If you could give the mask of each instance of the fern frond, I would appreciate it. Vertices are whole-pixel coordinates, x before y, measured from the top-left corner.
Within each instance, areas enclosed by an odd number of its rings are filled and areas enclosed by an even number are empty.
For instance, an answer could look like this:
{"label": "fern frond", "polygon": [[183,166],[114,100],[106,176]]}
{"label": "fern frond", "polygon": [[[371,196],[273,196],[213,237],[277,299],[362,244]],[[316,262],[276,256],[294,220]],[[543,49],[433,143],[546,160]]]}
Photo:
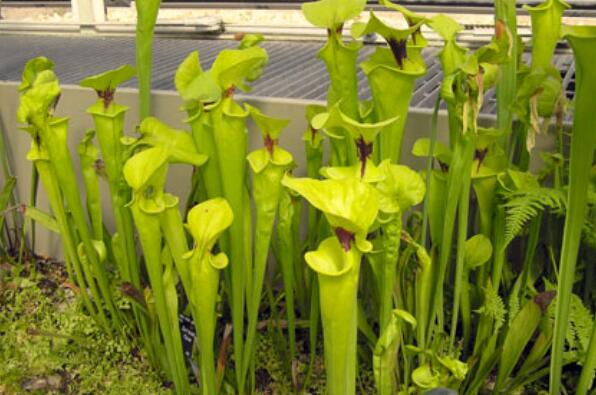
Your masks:
{"label": "fern frond", "polygon": [[593,320],[592,315],[589,309],[585,307],[581,299],[573,293],[570,306],[569,323],[570,333],[568,333],[568,340],[570,344],[582,352],[586,352],[588,349],[590,338],[592,331]]}
{"label": "fern frond", "polygon": [[504,323],[507,310],[503,301],[499,295],[498,290],[494,288],[490,282],[489,282],[484,290],[484,303],[476,312],[487,316],[493,319],[495,327],[494,330],[498,330]]}
{"label": "fern frond", "polygon": [[530,220],[537,216],[541,212],[547,209],[557,212],[564,212],[566,205],[566,196],[563,191],[556,189],[541,187],[539,188],[534,188],[503,192],[502,195],[506,202],[503,205],[506,214],[505,229],[505,246],[507,246],[524,228]]}

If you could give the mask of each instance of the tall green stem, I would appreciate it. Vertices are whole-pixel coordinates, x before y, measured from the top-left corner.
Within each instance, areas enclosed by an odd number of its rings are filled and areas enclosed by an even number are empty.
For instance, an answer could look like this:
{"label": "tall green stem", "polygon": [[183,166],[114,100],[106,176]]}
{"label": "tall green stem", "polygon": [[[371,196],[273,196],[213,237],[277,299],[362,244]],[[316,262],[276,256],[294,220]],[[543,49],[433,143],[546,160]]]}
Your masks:
{"label": "tall green stem", "polygon": [[129,108],[112,103],[106,108],[101,100],[86,109],[92,116],[95,124],[96,134],[101,151],[109,187],[112,209],[114,216],[117,234],[116,240],[121,242],[124,253],[123,261],[117,262],[122,276],[125,281],[130,281],[135,287],[140,288],[140,275],[138,267],[131,212],[125,207],[130,199],[130,191],[125,182],[122,175],[123,157],[123,150],[120,141],[123,134],[124,115]]}
{"label": "tall green stem", "polygon": [[244,312],[246,284],[246,268],[249,262],[248,257],[245,256],[244,220],[245,200],[245,183],[247,139],[245,122],[248,112],[244,110],[229,97],[222,100],[220,105],[213,109],[212,117],[214,138],[222,183],[223,195],[230,204],[235,219],[228,232],[229,237],[231,284],[232,284],[231,295],[234,353],[237,365],[236,374],[239,394],[244,392],[245,376],[241,367],[243,363]]}
{"label": "tall green stem", "polygon": [[594,129],[596,122],[596,114],[594,110],[596,106],[596,75],[593,71],[593,64],[596,57],[596,28],[583,26],[569,27],[565,26],[563,32],[565,38],[569,43],[573,50],[576,63],[576,83],[575,108],[570,152],[568,200],[559,268],[559,281],[557,289],[555,328],[552,349],[550,379],[550,392],[557,395],[560,390],[565,338],[567,331],[570,301],[575,275],[575,270],[584,219],[586,211],[588,187],[596,140]]}
{"label": "tall green stem", "polygon": [[468,280],[463,278],[467,273],[464,267],[465,263],[464,259],[465,255],[465,243],[467,239],[470,191],[471,177],[464,177],[459,198],[458,211],[458,228],[457,245],[456,249],[457,253],[456,259],[455,282],[453,298],[452,318],[451,322],[450,341],[449,343],[451,351],[453,349],[458,320],[459,309],[462,291],[468,291],[462,287],[462,283]]}
{"label": "tall green stem", "polygon": [[245,346],[244,369],[247,373],[251,356],[253,355],[255,344],[256,329],[264,279],[275,218],[281,190],[281,180],[285,172],[285,167],[270,164],[264,169],[254,174],[253,179],[253,194],[256,210],[255,243],[254,247],[255,253],[252,286],[247,299],[248,315],[247,338]]}
{"label": "tall green stem", "polygon": [[136,63],[138,71],[139,91],[139,111],[140,121],[150,115],[151,109],[151,84],[152,62],[152,45],[154,29],[161,1],[159,0],[141,0],[135,2],[137,13],[136,38]]}

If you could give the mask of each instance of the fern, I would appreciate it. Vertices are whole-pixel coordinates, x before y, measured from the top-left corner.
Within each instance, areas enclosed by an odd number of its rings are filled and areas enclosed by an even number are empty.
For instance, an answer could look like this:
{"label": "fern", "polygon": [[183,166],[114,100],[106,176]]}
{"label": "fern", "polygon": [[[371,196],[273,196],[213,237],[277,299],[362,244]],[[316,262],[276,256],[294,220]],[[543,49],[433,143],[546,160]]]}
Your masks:
{"label": "fern", "polygon": [[[578,357],[580,361],[584,358],[588,349],[593,326],[593,316],[589,309],[584,305],[580,297],[572,293],[569,309],[569,321],[565,338],[568,347],[567,351]],[[550,321],[554,324],[556,310],[554,302],[549,305],[547,312]],[[552,288],[551,284],[547,282],[546,289]]]}
{"label": "fern", "polygon": [[577,295],[573,294],[571,299],[569,319],[569,330],[567,339],[572,349],[576,349],[583,353],[587,352],[592,331],[593,320],[591,312],[585,307],[581,300]]}
{"label": "fern", "polygon": [[506,202],[503,205],[506,213],[505,232],[505,246],[507,246],[515,237],[519,235],[527,223],[541,212],[548,208],[556,212],[564,212],[566,205],[566,196],[563,191],[555,189],[542,187],[503,192],[502,195]]}
{"label": "fern", "polygon": [[495,324],[495,331],[502,327],[505,321],[505,317],[507,313],[505,305],[498,293],[498,290],[494,288],[490,282],[489,282],[484,290],[484,303],[476,312],[487,316],[493,319]]}

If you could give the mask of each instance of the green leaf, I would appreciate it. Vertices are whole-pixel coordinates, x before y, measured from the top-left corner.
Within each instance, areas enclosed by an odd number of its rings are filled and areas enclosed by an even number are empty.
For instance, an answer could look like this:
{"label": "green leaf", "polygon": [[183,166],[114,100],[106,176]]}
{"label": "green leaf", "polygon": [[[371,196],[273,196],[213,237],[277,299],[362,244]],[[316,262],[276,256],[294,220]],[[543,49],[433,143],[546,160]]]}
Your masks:
{"label": "green leaf", "polygon": [[358,16],[364,9],[366,5],[366,0],[321,0],[314,2],[307,2],[302,5],[302,10],[305,17],[311,24],[318,27],[330,29],[334,31],[339,28],[347,21]]}
{"label": "green leaf", "polygon": [[32,206],[28,206],[24,209],[24,213],[26,217],[31,219],[43,226],[45,228],[60,235],[60,228],[56,219],[51,215]]}
{"label": "green leaf", "polygon": [[422,22],[427,24],[430,20],[424,16],[417,14],[403,6],[393,3],[389,0],[379,0],[379,4],[386,7],[394,10],[402,14],[410,26],[414,25],[418,25]]}
{"label": "green leaf", "polygon": [[194,141],[191,135],[187,132],[173,129],[156,118],[152,117],[148,117],[144,119],[139,128],[142,137],[138,142],[156,147],[158,146],[163,147],[167,150],[170,161],[176,163],[188,163],[198,167],[207,161],[207,156],[199,153],[196,149]]}
{"label": "green leaf", "polygon": [[245,106],[248,110],[251,117],[259,129],[263,138],[269,138],[274,140],[278,139],[283,129],[291,122],[287,119],[283,119],[269,116],[262,113],[259,109],[248,104],[245,104]]}
{"label": "green leaf", "polygon": [[511,169],[508,169],[506,173],[506,177],[501,177],[500,180],[503,187],[508,190],[512,190],[531,189],[540,188],[540,184],[536,176],[528,172],[523,172]]}
{"label": "green leaf", "polygon": [[21,83],[19,86],[19,92],[23,92],[27,90],[32,87],[35,83],[39,74],[44,71],[53,69],[54,63],[49,59],[45,57],[41,56],[29,60],[26,64],[23,70]]}
{"label": "green leaf", "polygon": [[561,212],[567,207],[567,198],[564,192],[560,190],[543,187],[528,187],[513,191],[504,191],[502,194],[506,202],[503,204],[506,214],[504,246],[507,246],[516,236],[520,234],[526,224],[533,218],[537,216],[548,208],[556,212]]}
{"label": "green leaf", "polygon": [[126,161],[123,168],[123,174],[126,181],[133,190],[140,190],[150,181],[152,176],[163,166],[166,164],[168,157],[168,149],[162,146],[156,146],[142,151],[136,154]]}
{"label": "green leaf", "polygon": [[367,183],[375,183],[381,181],[385,176],[384,172],[381,168],[381,165],[377,167],[371,159],[367,159],[366,162],[364,175],[362,175],[362,166],[359,162],[351,166],[322,167],[319,171],[322,176],[329,179],[340,180],[350,178],[357,178]]}
{"label": "green leaf", "polygon": [[487,149],[507,132],[504,130],[500,130],[493,128],[486,128],[478,127],[478,134],[476,138],[475,147],[480,150]]}
{"label": "green leaf", "polygon": [[184,91],[180,93],[182,98],[189,101],[198,101],[207,104],[216,103],[222,98],[222,89],[217,84],[213,77],[212,73],[209,71],[199,75],[191,81]]}
{"label": "green leaf", "polygon": [[439,387],[441,384],[441,377],[439,372],[431,367],[430,364],[425,364],[415,369],[412,373],[412,379],[415,384],[420,388],[425,389],[431,389]]}
{"label": "green leaf", "polygon": [[319,147],[323,140],[323,134],[316,128],[312,124],[312,120],[319,114],[326,112],[326,107],[319,105],[307,105],[306,110],[306,117],[308,122],[308,126],[307,130],[303,134],[302,140],[307,142],[313,147]]}
{"label": "green leaf", "polygon": [[458,381],[463,381],[465,378],[469,370],[469,368],[467,364],[456,359],[448,356],[441,357],[437,355],[437,359],[441,365],[448,369],[452,376]]}
{"label": "green leaf", "polygon": [[211,103],[219,101],[221,97],[222,91],[213,78],[212,73],[203,71],[200,64],[199,53],[196,51],[190,53],[184,61],[179,66],[176,72],[174,81],[176,89],[182,98],[187,101],[197,101],[205,103]]}
{"label": "green leaf", "polygon": [[174,83],[176,88],[180,95],[184,97],[184,93],[189,84],[199,75],[203,73],[199,58],[199,51],[193,51],[181,62],[176,71],[174,79]]}
{"label": "green leaf", "polygon": [[259,173],[265,169],[265,167],[269,164],[270,160],[270,155],[266,148],[262,148],[264,149],[259,149],[252,152],[248,154],[247,159],[254,173]]}
{"label": "green leaf", "polygon": [[369,19],[367,23],[354,23],[352,26],[352,33],[354,37],[358,38],[370,33],[377,33],[383,37],[388,42],[394,42],[407,40],[412,34],[420,28],[423,22],[422,20],[407,29],[397,29],[388,25],[377,17],[375,13],[371,11]]}
{"label": "green leaf", "polygon": [[[19,123],[35,125],[37,127],[43,127],[43,122],[48,118],[60,95],[61,91],[57,80],[51,70],[46,70],[39,74],[34,86],[30,87],[22,96],[17,111],[17,119]],[[44,82],[39,82],[40,77],[45,74]]]}
{"label": "green leaf", "polygon": [[[451,152],[448,146],[439,141],[436,141],[434,147],[434,151],[432,156],[441,162],[448,165],[451,161]],[[415,142],[412,148],[412,155],[419,157],[428,157],[430,149],[430,138],[418,138]]]}
{"label": "green leaf", "polygon": [[434,31],[445,41],[454,41],[459,33],[465,28],[454,19],[443,14],[438,14],[433,16],[430,20],[429,27]]}
{"label": "green leaf", "polygon": [[218,86],[224,91],[230,88],[237,87],[244,90],[250,89],[245,84],[246,81],[254,80],[256,75],[263,69],[268,60],[267,52],[262,47],[250,47],[243,49],[226,49],[221,51],[215,60],[210,71]]}
{"label": "green leaf", "polygon": [[282,184],[298,193],[308,200],[312,205],[324,213],[331,226],[335,228],[339,227],[356,234],[365,234],[373,223],[377,215],[379,203],[378,192],[368,184],[354,178],[339,180],[317,180],[305,178],[293,178],[286,175],[282,181]]}
{"label": "green leaf", "polygon": [[399,118],[399,116],[393,117],[386,120],[375,123],[361,123],[349,117],[342,112],[340,108],[341,101],[329,108],[329,112],[316,115],[312,120],[312,126],[316,129],[325,129],[342,128],[346,130],[355,141],[362,137],[366,143],[372,143],[377,135],[384,127],[393,123]]}
{"label": "green leaf", "polygon": [[470,268],[475,268],[483,265],[489,261],[492,255],[493,249],[491,242],[484,234],[478,234],[473,236],[465,242],[465,263]]}
{"label": "green leaf", "polygon": [[443,14],[439,14],[432,17],[429,26],[445,41],[444,46],[439,55],[441,63],[445,76],[450,76],[463,63],[467,49],[462,47],[457,44],[456,39],[458,33],[463,30],[463,27],[453,19]]}
{"label": "green leaf", "polygon": [[[220,236],[231,224],[234,218],[232,210],[230,206],[226,200],[222,198],[214,198],[201,203],[191,208],[188,214],[186,227],[192,235],[195,244],[194,251],[202,256],[205,254],[210,254],[217,240]],[[212,263],[217,268],[222,265],[225,266],[223,259],[225,258],[215,256]]]}
{"label": "green leaf", "polygon": [[408,210],[413,206],[422,202],[426,190],[426,186],[424,181],[418,173],[406,166],[400,165],[391,165],[387,163],[384,167],[384,171],[385,175],[384,179],[377,184],[377,188],[380,192],[380,210],[387,213],[402,213]]}
{"label": "green leaf", "polygon": [[0,212],[4,211],[7,207],[8,204],[10,200],[10,197],[16,184],[16,177],[10,176],[6,182],[5,183],[0,194]]}
{"label": "green leaf", "polygon": [[526,303],[522,309],[513,320],[505,338],[501,352],[497,374],[496,390],[502,389],[505,382],[517,364],[524,350],[538,328],[543,315],[555,295],[555,291],[549,291],[537,295]]}
{"label": "green leaf", "polygon": [[80,86],[94,89],[97,92],[102,92],[115,90],[119,85],[133,78],[136,74],[136,69],[130,65],[124,65],[114,69],[92,76],[88,77],[80,81]]}

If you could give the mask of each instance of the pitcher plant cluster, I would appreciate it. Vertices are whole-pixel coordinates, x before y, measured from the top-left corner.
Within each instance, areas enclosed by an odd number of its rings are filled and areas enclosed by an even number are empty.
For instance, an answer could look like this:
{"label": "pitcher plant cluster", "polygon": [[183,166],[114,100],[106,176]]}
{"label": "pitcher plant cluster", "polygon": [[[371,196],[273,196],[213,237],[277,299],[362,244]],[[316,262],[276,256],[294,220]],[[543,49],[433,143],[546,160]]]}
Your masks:
{"label": "pitcher plant cluster", "polygon": [[[327,32],[327,41],[316,56],[326,65],[330,82],[326,106],[308,105],[303,162],[283,148],[283,132],[289,122],[236,99],[236,91],[250,91],[250,84],[266,72],[268,56],[258,35],[244,35],[237,48],[222,50],[208,70],[193,51],[179,66],[174,77],[187,127],[179,131],[150,116],[151,38],[159,2],[139,2],[137,68],[127,65],[85,79],[79,84],[96,92],[98,100],[86,109],[95,126],[84,135],[75,154],[68,147],[69,119],[53,116],[62,91],[50,60],[43,57],[30,60],[23,71],[18,119],[31,138],[30,159],[48,200],[50,213],[29,205],[24,214],[60,235],[69,276],[85,309],[109,333],[122,333],[143,348],[149,360],[166,375],[178,395],[199,391],[205,395],[254,393],[258,384],[256,355],[259,332],[265,327],[278,327],[278,350],[295,394],[307,390],[322,346],[327,394],[336,395],[356,394],[364,370],[372,371],[378,394],[415,394],[442,387],[464,394],[511,393],[532,389],[585,394],[592,388],[596,361],[596,326],[592,320],[596,297],[596,179],[594,163],[596,112],[596,28],[560,25],[566,2],[550,0],[528,9],[532,24],[531,61],[523,61],[524,44],[517,35],[515,0],[496,0],[495,37],[473,50],[457,42],[462,26],[446,15],[423,16],[385,0],[378,3],[405,21],[405,28],[397,28],[371,10],[365,22],[352,20],[364,13],[365,0],[322,0],[303,4],[305,19]],[[403,147],[405,125],[416,81],[428,72],[423,55],[429,30],[441,41],[442,82],[436,100],[431,130],[415,127],[417,140],[412,147]],[[134,133],[125,133],[124,122],[128,108],[117,103],[117,87],[139,74],[142,117]],[[553,65],[553,53],[561,37],[569,43],[575,57],[576,91],[572,102],[564,94],[560,72]],[[191,167],[190,195],[182,199],[166,191],[170,165]],[[192,361],[184,355],[178,314],[191,315],[197,328]],[[479,120],[487,91],[496,88],[497,120],[490,128]],[[405,149],[427,162],[420,172],[401,164]],[[447,108],[448,137],[440,140],[437,128],[441,103]],[[362,36],[378,36],[374,52],[361,62]],[[248,153],[248,120],[259,134],[263,147]],[[365,73],[372,99],[360,101],[357,70]],[[549,135],[555,139],[555,150],[539,152],[535,142]],[[104,206],[108,206],[114,225],[106,226]],[[573,124],[565,126],[566,115],[573,115]],[[298,364],[301,354],[308,355],[306,363]]]}

